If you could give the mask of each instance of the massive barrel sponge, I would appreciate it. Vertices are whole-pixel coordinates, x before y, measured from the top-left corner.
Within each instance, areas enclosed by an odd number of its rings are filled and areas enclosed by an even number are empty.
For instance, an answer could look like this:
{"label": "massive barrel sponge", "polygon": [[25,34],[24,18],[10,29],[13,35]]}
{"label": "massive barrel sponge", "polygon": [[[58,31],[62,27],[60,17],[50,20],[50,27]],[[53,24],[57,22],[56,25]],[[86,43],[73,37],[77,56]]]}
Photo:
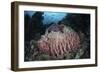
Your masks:
{"label": "massive barrel sponge", "polygon": [[38,45],[39,51],[43,52],[51,56],[59,57],[60,56],[64,56],[65,53],[66,55],[66,53],[74,51],[80,47],[80,38],[78,34],[73,30],[69,27],[64,26],[63,28],[63,32],[57,31],[52,31],[48,33],[48,30],[46,31],[47,33],[44,34],[46,35],[42,35],[40,40],[38,40]]}

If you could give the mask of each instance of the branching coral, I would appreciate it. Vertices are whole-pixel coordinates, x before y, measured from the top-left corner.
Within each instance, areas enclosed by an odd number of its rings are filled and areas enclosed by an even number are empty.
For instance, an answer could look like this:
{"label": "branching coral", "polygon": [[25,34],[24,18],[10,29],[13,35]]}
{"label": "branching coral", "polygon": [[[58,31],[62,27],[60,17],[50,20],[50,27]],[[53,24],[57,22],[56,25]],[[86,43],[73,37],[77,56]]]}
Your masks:
{"label": "branching coral", "polygon": [[56,31],[52,31],[48,33],[48,30],[46,31],[47,33],[44,35],[42,35],[40,40],[38,40],[38,45],[39,51],[43,52],[51,56],[56,57],[62,56],[63,58],[64,54],[65,54],[69,52],[70,52],[74,51],[80,47],[80,39],[78,34],[73,30],[69,27],[67,27],[64,25],[63,24],[63,28],[62,31],[64,32]]}

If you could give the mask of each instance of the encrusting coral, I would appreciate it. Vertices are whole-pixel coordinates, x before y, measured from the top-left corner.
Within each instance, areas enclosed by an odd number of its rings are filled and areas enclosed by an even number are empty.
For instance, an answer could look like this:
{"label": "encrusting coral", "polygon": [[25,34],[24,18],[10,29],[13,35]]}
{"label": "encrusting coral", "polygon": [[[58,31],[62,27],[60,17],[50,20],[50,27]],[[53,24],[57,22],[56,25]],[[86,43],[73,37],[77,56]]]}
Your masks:
{"label": "encrusting coral", "polygon": [[38,40],[38,45],[39,51],[43,52],[49,55],[54,57],[58,57],[61,56],[62,57],[67,53],[77,50],[80,46],[80,38],[78,34],[74,30],[69,27],[62,24],[60,25],[53,25],[49,27],[46,31],[44,35],[42,35],[40,40]]}

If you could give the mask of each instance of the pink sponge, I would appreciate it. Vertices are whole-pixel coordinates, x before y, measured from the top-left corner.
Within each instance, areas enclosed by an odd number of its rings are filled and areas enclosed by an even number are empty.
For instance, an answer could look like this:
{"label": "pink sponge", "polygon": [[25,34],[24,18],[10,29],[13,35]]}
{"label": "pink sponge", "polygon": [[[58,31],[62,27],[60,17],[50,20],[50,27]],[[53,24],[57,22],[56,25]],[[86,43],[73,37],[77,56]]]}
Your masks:
{"label": "pink sponge", "polygon": [[46,33],[44,36],[43,34],[40,40],[38,40],[38,45],[39,51],[43,52],[51,56],[57,56],[55,57],[64,56],[64,54],[68,53],[69,52],[74,51],[80,47],[80,37],[79,36],[75,31],[68,27],[64,26],[63,30],[64,32],[63,33],[59,31],[55,32],[56,31],[51,31],[50,33]]}

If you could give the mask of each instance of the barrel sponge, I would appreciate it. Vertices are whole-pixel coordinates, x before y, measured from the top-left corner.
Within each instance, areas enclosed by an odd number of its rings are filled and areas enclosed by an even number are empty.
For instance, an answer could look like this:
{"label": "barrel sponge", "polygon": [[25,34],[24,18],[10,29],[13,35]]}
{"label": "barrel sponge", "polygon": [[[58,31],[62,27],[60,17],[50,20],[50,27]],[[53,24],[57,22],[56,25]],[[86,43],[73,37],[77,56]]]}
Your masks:
{"label": "barrel sponge", "polygon": [[47,32],[49,31],[47,29],[45,34],[40,37],[42,38],[38,40],[38,45],[37,43],[39,50],[39,51],[43,52],[51,56],[57,56],[55,57],[64,56],[64,54],[69,53],[67,52],[71,52],[77,50],[80,46],[80,38],[78,34],[76,33],[78,32],[76,32],[71,28],[67,26],[64,25],[62,31],[64,32],[60,32],[60,29],[59,31],[55,31],[51,30],[51,32]]}

